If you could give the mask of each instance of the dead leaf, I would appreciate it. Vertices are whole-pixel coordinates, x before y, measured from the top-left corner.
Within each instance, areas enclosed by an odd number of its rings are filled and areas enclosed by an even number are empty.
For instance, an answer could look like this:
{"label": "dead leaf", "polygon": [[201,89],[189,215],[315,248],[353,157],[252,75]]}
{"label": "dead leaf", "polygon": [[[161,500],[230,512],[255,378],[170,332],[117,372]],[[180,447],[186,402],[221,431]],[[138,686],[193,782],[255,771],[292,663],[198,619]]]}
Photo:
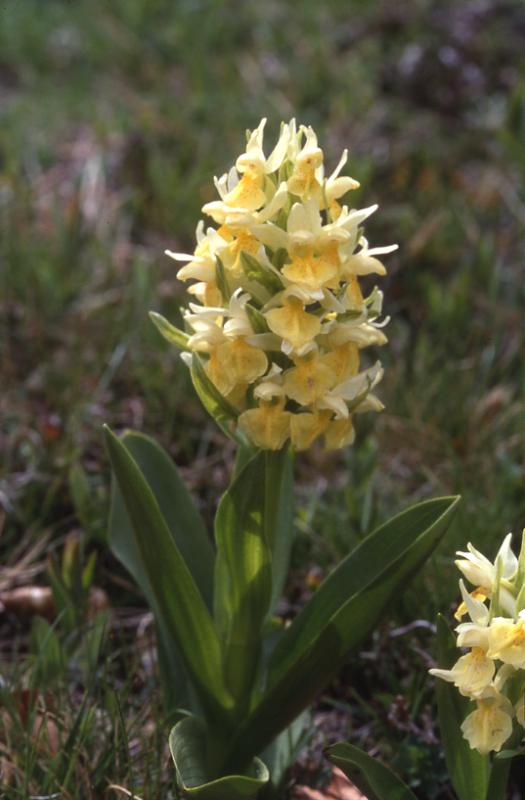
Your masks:
{"label": "dead leaf", "polygon": [[0,611],[8,611],[23,616],[39,615],[51,620],[56,612],[52,591],[49,587],[31,586],[22,586],[13,589],[0,592]]}
{"label": "dead leaf", "polygon": [[[42,586],[21,586],[10,590],[0,591],[0,612],[7,611],[24,618],[40,615],[49,620],[53,620],[57,612],[52,590],[48,587]],[[87,611],[89,619],[101,611],[109,607],[109,597],[103,588],[93,586],[89,592]]]}

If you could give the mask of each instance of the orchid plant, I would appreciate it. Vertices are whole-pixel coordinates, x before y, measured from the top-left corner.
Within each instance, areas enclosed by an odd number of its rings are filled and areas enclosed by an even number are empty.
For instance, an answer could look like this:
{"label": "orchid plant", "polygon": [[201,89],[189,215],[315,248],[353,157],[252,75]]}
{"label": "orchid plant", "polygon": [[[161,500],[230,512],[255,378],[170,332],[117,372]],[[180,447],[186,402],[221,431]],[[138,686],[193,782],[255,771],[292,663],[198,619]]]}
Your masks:
{"label": "orchid plant", "polygon": [[[444,682],[437,687],[440,722],[446,758],[452,781],[460,800],[503,800],[507,795],[506,790],[508,775],[512,758],[522,753],[525,740],[525,534],[518,559],[511,548],[512,534],[507,534],[493,563],[469,543],[466,551],[459,551],[456,566],[472,587],[469,591],[461,579],[459,583],[462,600],[455,613],[457,623],[455,641],[444,620],[440,619],[438,625],[441,667],[429,671]],[[457,648],[462,648],[463,654],[457,659]]]}
{"label": "orchid plant", "polygon": [[369,248],[362,224],[376,208],[354,209],[342,201],[359,184],[341,173],[347,159],[346,150],[335,170],[325,178],[323,153],[313,128],[283,123],[277,144],[267,158],[263,146],[264,120],[247,138],[246,148],[230,171],[215,181],[219,197],[202,208],[216,225],[198,224],[194,254],[167,253],[185,265],[177,273],[193,298],[183,310],[184,330],[157,314],[150,315],[162,334],[181,350],[197,393],[211,416],[238,446],[231,484],[219,503],[211,538],[170,457],[149,437],[129,431],[119,438],[105,430],[114,476],[109,539],[114,552],[139,584],[153,610],[158,634],[159,662],[168,716],[175,721],[169,742],[181,791],[187,795],[214,800],[278,796],[285,768],[293,759],[308,727],[307,709],[347,657],[374,628],[387,606],[419,569],[444,535],[458,504],[455,496],[426,501],[400,513],[367,536],[326,578],[296,618],[287,626],[275,613],[285,585],[293,539],[293,455],[320,440],[327,449],[349,446],[354,438],[354,416],[383,408],[374,391],[383,374],[379,362],[361,365],[363,350],[386,343],[381,316],[382,292],[376,287],[365,297],[359,278],[386,273],[379,257],[396,247]]}

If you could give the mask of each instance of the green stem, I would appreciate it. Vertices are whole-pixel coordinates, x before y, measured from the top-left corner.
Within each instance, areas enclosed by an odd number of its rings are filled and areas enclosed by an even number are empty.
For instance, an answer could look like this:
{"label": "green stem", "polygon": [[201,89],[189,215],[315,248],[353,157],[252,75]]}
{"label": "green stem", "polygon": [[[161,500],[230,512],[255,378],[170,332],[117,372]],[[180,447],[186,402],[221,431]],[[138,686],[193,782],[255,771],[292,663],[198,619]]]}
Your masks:
{"label": "green stem", "polygon": [[293,540],[293,465],[289,449],[285,448],[278,451],[265,451],[265,485],[264,524],[265,534],[272,556],[272,595],[270,607],[270,611],[274,608],[281,596],[288,572]]}
{"label": "green stem", "polygon": [[507,787],[509,773],[512,759],[508,759],[495,761],[492,768],[489,784],[487,791],[486,800],[506,800],[507,795],[506,791]]}
{"label": "green stem", "polygon": [[[512,760],[512,758],[499,758],[495,757],[492,762],[489,783],[486,796],[486,800],[506,800],[507,796],[507,787]],[[514,733],[505,745],[505,749],[513,750],[518,747],[521,741],[522,737],[520,730],[515,726]]]}

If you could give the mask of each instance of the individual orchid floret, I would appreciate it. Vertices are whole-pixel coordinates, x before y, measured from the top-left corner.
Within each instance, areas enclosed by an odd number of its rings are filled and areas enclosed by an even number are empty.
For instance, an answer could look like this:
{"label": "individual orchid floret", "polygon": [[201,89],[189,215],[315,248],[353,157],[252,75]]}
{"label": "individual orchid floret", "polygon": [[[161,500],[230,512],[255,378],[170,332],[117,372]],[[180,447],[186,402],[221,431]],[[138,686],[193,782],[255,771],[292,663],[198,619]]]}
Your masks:
{"label": "individual orchid floret", "polygon": [[496,617],[492,620],[489,631],[489,646],[488,655],[492,658],[521,669],[525,669],[525,612],[521,610],[516,621],[502,617]]}
{"label": "individual orchid floret", "polygon": [[450,670],[440,669],[431,669],[430,674],[452,683],[459,689],[460,693],[470,697],[480,696],[490,684],[494,676],[496,669],[494,662],[482,647],[473,647],[470,652],[460,658]]}
{"label": "individual orchid floret", "polygon": [[487,597],[491,597],[494,591],[499,568],[500,572],[499,587],[499,601],[510,614],[516,613],[516,596],[511,590],[511,582],[518,570],[518,560],[512,551],[511,546],[512,535],[510,533],[504,540],[493,563],[489,560],[469,543],[466,552],[458,551],[457,555],[462,557],[454,563],[470,583],[476,587],[476,591],[482,591]]}
{"label": "individual orchid floret", "polygon": [[513,727],[513,708],[510,700],[493,688],[486,692],[485,696],[476,699],[476,710],[469,714],[461,725],[461,729],[471,748],[476,750],[484,756],[492,751],[499,752],[512,733]]}
{"label": "individual orchid floret", "polygon": [[300,134],[304,134],[305,140],[303,147],[297,154],[294,160],[292,173],[287,183],[288,191],[292,194],[301,197],[307,197],[317,193],[321,189],[324,172],[323,167],[324,153],[318,145],[317,136],[311,127],[300,126]]}
{"label": "individual orchid floret", "polygon": [[467,544],[467,552],[458,551],[457,555],[463,557],[455,561],[457,567],[471,584],[485,588],[488,592],[492,592],[496,574],[496,565],[499,559],[501,563],[501,577],[509,581],[515,575],[518,568],[518,560],[512,551],[511,546],[512,534],[508,534],[505,538],[496,556],[495,562],[491,562],[471,544]]}
{"label": "individual orchid floret", "polygon": [[324,156],[314,129],[291,122],[282,125],[278,141],[267,157],[264,152],[264,119],[255,130],[248,133],[246,148],[226,174],[214,181],[220,198],[205,204],[202,211],[216,223],[216,227],[199,223],[194,254],[166,252],[177,261],[186,262],[177,273],[180,280],[191,281],[187,291],[194,297],[183,312],[185,330],[178,332],[168,322],[165,327],[187,349],[183,359],[190,364],[200,390],[212,399],[206,405],[227,416],[232,434],[246,438],[259,448],[278,450],[288,443],[301,451],[320,438],[328,449],[343,447],[354,440],[354,413],[383,409],[373,390],[383,375],[380,364],[361,364],[362,353],[369,347],[383,346],[387,340],[382,329],[389,319],[381,320],[382,294],[376,286],[366,297],[360,284],[361,275],[384,275],[386,270],[377,257],[396,248],[370,248],[363,234],[363,224],[378,206],[356,209],[344,204],[344,196],[359,185],[354,179],[341,174],[348,157],[346,150],[329,178],[324,177]]}

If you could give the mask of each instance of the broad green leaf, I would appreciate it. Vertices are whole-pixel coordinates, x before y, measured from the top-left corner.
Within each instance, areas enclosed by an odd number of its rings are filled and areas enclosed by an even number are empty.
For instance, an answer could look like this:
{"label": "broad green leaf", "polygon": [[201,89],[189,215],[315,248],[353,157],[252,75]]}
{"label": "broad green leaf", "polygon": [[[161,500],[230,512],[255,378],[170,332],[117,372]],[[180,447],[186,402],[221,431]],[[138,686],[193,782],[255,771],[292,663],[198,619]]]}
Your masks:
{"label": "broad green leaf", "polygon": [[[463,735],[460,727],[465,718],[472,709],[472,705],[467,698],[461,696],[456,687],[436,677],[435,681],[441,739],[447,767],[453,786],[460,800],[496,800],[493,796],[486,796],[489,781],[490,763],[487,756],[483,756],[469,746]],[[454,637],[442,615],[438,615],[437,628],[438,663],[441,668],[450,669],[457,660],[460,654],[456,646]]]}
{"label": "broad green leaf", "polygon": [[265,451],[266,521],[267,535],[272,554],[272,589],[271,608],[273,608],[281,598],[288,572],[294,533],[294,493],[293,470],[293,455],[289,449],[283,449],[279,451]]}
{"label": "broad green leaf", "polygon": [[258,450],[247,438],[245,441],[240,443],[236,451],[233,472],[231,481],[238,476],[247,463],[255,456]]}
{"label": "broad green leaf", "polygon": [[[282,787],[288,769],[296,760],[301,749],[305,746],[312,736],[313,728],[311,721],[311,715],[309,711],[305,711],[296,718],[285,730],[280,733],[261,755],[262,759],[267,766],[270,774],[271,793],[271,797],[281,797]],[[267,789],[268,794],[270,794],[270,789]]]}
{"label": "broad green leaf", "polygon": [[388,768],[379,761],[357,748],[347,743],[342,742],[329,747],[325,752],[328,759],[343,771],[348,778],[365,794],[368,800],[416,800],[414,793]]}
{"label": "broad green leaf", "polygon": [[[170,531],[208,607],[212,608],[214,550],[203,522],[171,458],[153,439],[136,432],[127,432],[120,438],[141,470],[153,493]],[[197,711],[177,644],[170,633],[157,602],[134,535],[131,521],[117,483],[113,479],[109,525],[109,543],[112,551],[133,577],[140,588],[154,614],[157,631],[159,668],[165,703],[168,716],[181,706]]]}
{"label": "broad green leaf", "polygon": [[[324,631],[328,622],[342,622],[347,615],[351,624],[346,635],[353,640],[355,635],[351,628],[367,626],[369,613],[376,608],[376,598],[380,601],[394,594],[399,587],[399,576],[412,574],[414,565],[419,565],[432,551],[443,535],[449,524],[459,499],[454,497],[426,501],[416,505],[394,517],[371,534],[334,569],[286,631],[275,652],[269,678],[270,685],[278,680],[303,651],[312,645]],[[351,603],[351,616],[345,612],[347,602]]]}
{"label": "broad green leaf", "polygon": [[[204,523],[171,457],[151,438],[138,432],[128,431],[120,439],[137,464],[154,495],[162,515],[179,550],[191,572],[200,592],[211,611],[213,599],[214,548]],[[143,576],[138,549],[134,542],[130,520],[119,489],[115,486],[110,514],[110,546],[115,554],[132,574],[142,588]]]}
{"label": "broad green leaf", "polygon": [[244,763],[255,753],[259,752],[305,708],[323,688],[344,662],[350,649],[356,647],[373,629],[391,600],[402,591],[411,577],[418,571],[445,533],[460,499],[452,497],[423,502],[398,515],[371,534],[331,573],[279,640],[271,661],[266,692],[232,741],[230,757],[225,761],[228,767],[233,763]]}
{"label": "broad green leaf", "polygon": [[164,338],[172,344],[183,350],[188,350],[188,344],[189,335],[179,329],[158,313],[151,311],[149,314],[150,318]]}
{"label": "broad green leaf", "polygon": [[263,624],[269,610],[272,588],[270,544],[268,540],[266,507],[265,452],[259,451],[243,468],[221,499],[215,519],[215,535],[217,550],[215,581],[215,617],[223,645],[226,684],[236,700],[235,710],[241,714],[248,704],[259,662]]}
{"label": "broad green leaf", "polygon": [[209,750],[204,727],[200,721],[194,717],[188,717],[178,722],[172,730],[169,739],[170,750],[176,769],[178,782],[184,795],[202,800],[250,800],[256,797],[260,789],[268,782],[269,776],[268,770],[263,762],[255,757],[244,773],[209,779]]}
{"label": "broad green leaf", "polygon": [[133,529],[134,537],[156,606],[156,611],[160,616],[169,634],[177,643],[203,707],[211,718],[217,718],[231,706],[231,700],[224,686],[219,642],[212,619],[190,571],[162,515],[156,498],[136,463],[122,442],[106,426],[105,430],[106,442],[112,465]]}

